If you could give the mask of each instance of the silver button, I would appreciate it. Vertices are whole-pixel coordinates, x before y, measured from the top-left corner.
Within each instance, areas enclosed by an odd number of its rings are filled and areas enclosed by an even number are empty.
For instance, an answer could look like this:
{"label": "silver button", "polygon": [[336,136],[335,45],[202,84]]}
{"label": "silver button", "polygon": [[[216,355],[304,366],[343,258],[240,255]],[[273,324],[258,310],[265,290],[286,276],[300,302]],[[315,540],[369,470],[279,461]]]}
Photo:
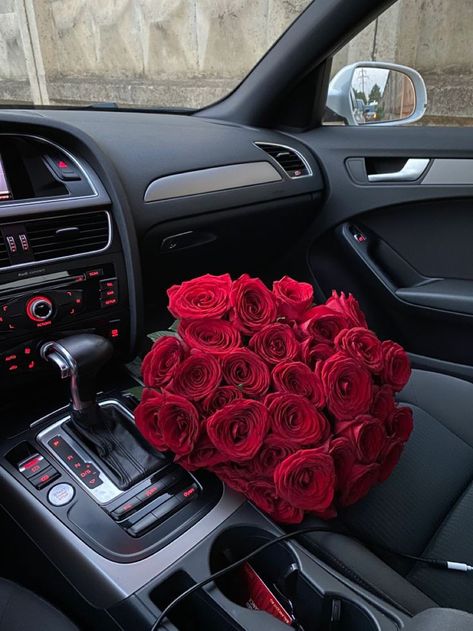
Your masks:
{"label": "silver button", "polygon": [[48,494],[48,501],[54,506],[63,506],[69,503],[73,498],[75,494],[74,486],[66,483],[62,483],[58,484],[51,488]]}

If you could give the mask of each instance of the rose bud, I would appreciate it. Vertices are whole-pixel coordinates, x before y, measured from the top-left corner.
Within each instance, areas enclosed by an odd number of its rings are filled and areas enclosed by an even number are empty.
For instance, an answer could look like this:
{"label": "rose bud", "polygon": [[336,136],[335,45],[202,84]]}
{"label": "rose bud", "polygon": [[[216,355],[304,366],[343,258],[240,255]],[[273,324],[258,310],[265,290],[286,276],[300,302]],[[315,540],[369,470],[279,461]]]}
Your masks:
{"label": "rose bud", "polygon": [[250,278],[246,273],[237,280],[233,284],[231,294],[231,305],[233,309],[231,316],[232,320],[239,330],[246,334],[251,334],[258,331],[268,324],[272,323],[276,320],[277,314],[276,300],[271,292],[259,278]]}
{"label": "rose bud", "polygon": [[286,458],[298,449],[294,446],[290,445],[286,439],[275,434],[269,433],[266,437],[260,450],[257,454],[253,462],[253,467],[255,474],[267,477],[272,478],[276,466]]}
{"label": "rose bud", "polygon": [[141,401],[135,409],[134,415],[136,425],[143,436],[153,447],[159,451],[167,451],[168,447],[163,437],[159,422],[160,411],[165,399],[164,395],[150,389],[144,389]]}
{"label": "rose bud", "polygon": [[298,282],[288,276],[284,276],[282,279],[273,283],[273,293],[276,297],[278,309],[278,316],[283,317],[291,321],[299,321],[305,312],[312,305],[314,292],[311,284],[302,282]]}
{"label": "rose bud", "polygon": [[222,371],[219,363],[212,355],[199,351],[194,352],[176,368],[172,382],[168,386],[169,390],[193,401],[197,401],[206,397],[213,392],[220,383],[222,376]]}
{"label": "rose bud", "polygon": [[158,421],[162,436],[169,449],[177,455],[184,455],[189,453],[193,448],[198,437],[200,428],[199,415],[193,404],[183,397],[171,394],[166,394],[163,403],[160,408],[159,417]]}
{"label": "rose bud", "polygon": [[395,441],[388,444],[381,455],[379,462],[380,462],[379,477],[378,482],[381,483],[388,479],[399,461],[405,445],[400,441]]}
{"label": "rose bud", "polygon": [[277,364],[283,361],[289,361],[295,359],[299,353],[300,347],[293,330],[286,324],[277,323],[268,325],[252,336],[249,343],[250,348],[267,362],[271,364]]}
{"label": "rose bud", "polygon": [[178,319],[218,318],[226,314],[229,309],[229,300],[232,282],[230,276],[226,274],[218,276],[208,274],[185,282],[180,285],[175,285],[168,289],[167,293],[169,298],[169,310],[174,317]]}
{"label": "rose bud", "polygon": [[189,471],[194,471],[203,468],[210,468],[225,461],[226,459],[216,448],[210,440],[206,432],[205,424],[201,425],[200,435],[191,452],[182,456],[177,456],[173,461]]}
{"label": "rose bud", "polygon": [[366,413],[370,406],[372,398],[372,379],[368,369],[351,357],[339,351],[323,363],[319,365],[321,369],[316,371],[320,374],[325,391],[328,410],[339,420],[352,419],[360,414]]}
{"label": "rose bud", "polygon": [[332,343],[339,333],[348,326],[348,321],[345,316],[323,305],[312,307],[304,316],[304,319],[299,326],[299,334],[302,339],[310,338],[319,342]]}
{"label": "rose bud", "polygon": [[250,460],[254,457],[263,444],[263,440],[269,428],[269,416],[265,406],[256,401],[243,399],[232,403],[214,413],[207,421],[206,425],[209,438],[215,446],[226,458],[238,462]]}
{"label": "rose bud", "polygon": [[241,344],[241,336],[239,332],[232,324],[227,321],[218,319],[200,319],[191,321],[183,320],[180,323],[178,332],[186,345],[190,348],[203,351],[216,355],[224,354],[231,350],[238,348]]}
{"label": "rose bud", "polygon": [[204,414],[208,416],[236,400],[243,398],[243,394],[241,389],[235,386],[219,386],[201,402],[201,408]]}
{"label": "rose bud", "polygon": [[384,365],[381,375],[382,380],[393,388],[396,393],[402,390],[407,383],[409,379],[411,372],[410,362],[406,352],[400,345],[392,341],[384,341],[382,345]]}
{"label": "rose bud", "polygon": [[395,401],[393,391],[391,387],[387,385],[384,385],[379,387],[375,387],[372,402],[370,409],[370,414],[384,422],[394,412],[395,406]]}
{"label": "rose bud", "polygon": [[321,342],[320,340],[313,338],[306,338],[301,345],[301,352],[303,361],[312,369],[315,369],[317,362],[325,360],[332,356],[336,352],[334,344],[331,342]]}
{"label": "rose bud", "polygon": [[407,442],[413,430],[413,415],[412,411],[409,407],[401,406],[397,406],[388,418],[385,424],[387,435],[403,442]]}
{"label": "rose bud", "polygon": [[379,464],[374,463],[369,465],[355,464],[351,471],[351,476],[346,485],[341,491],[339,502],[340,506],[344,507],[354,504],[367,494],[378,482],[380,468]]}
{"label": "rose bud", "polygon": [[306,399],[298,395],[287,393],[272,393],[265,398],[265,404],[271,417],[271,427],[274,434],[288,441],[290,445],[307,446],[315,446],[325,440],[330,429],[328,422],[324,415],[318,410]]}
{"label": "rose bud", "polygon": [[381,342],[373,332],[363,327],[356,327],[349,329],[345,329],[340,332],[335,339],[335,347],[339,350],[344,352],[363,364],[372,372],[376,374],[382,370],[384,362]]}
{"label": "rose bud", "polygon": [[334,495],[336,478],[333,459],[323,447],[305,450],[299,450],[280,463],[275,470],[274,479],[278,496],[299,509],[322,513],[331,506]]}
{"label": "rose bud", "polygon": [[331,439],[328,449],[328,452],[333,458],[336,473],[337,483],[337,489],[341,489],[345,487],[351,474],[351,470],[355,463],[356,459],[356,451],[353,443],[349,438],[342,436]]}
{"label": "rose bud", "polygon": [[382,423],[377,419],[369,415],[361,415],[356,417],[353,421],[336,422],[335,431],[338,436],[344,436],[352,442],[356,450],[357,458],[360,462],[369,464],[376,461],[386,444],[386,433]]}
{"label": "rose bud", "polygon": [[353,327],[362,327],[367,328],[367,324],[366,319],[361,309],[357,300],[350,293],[347,297],[342,291],[339,296],[335,290],[334,290],[331,297],[326,301],[326,306],[335,311],[341,314],[347,319],[350,326]]}
{"label": "rose bud", "polygon": [[269,390],[270,380],[270,373],[268,368],[264,361],[257,355],[246,348],[243,348],[232,351],[222,358],[222,367],[225,380],[228,384],[241,388],[243,392],[249,396],[256,397],[264,395]]}
{"label": "rose bud", "polygon": [[283,362],[274,367],[272,374],[272,379],[275,391],[292,393],[302,396],[310,400],[314,406],[320,408],[325,405],[325,395],[323,386],[319,375],[311,371],[307,365],[301,362]]}
{"label": "rose bud", "polygon": [[185,353],[184,348],[180,340],[174,336],[165,336],[158,339],[144,359],[142,365],[142,373],[144,384],[149,387],[159,388],[165,385],[172,379],[174,372],[179,364],[184,359]]}

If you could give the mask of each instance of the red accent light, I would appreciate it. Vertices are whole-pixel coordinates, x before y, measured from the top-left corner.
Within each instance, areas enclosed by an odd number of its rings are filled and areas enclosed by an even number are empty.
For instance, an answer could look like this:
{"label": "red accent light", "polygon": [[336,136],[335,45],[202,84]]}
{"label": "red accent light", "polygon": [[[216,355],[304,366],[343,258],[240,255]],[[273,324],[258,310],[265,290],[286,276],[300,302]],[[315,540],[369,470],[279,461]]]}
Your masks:
{"label": "red accent light", "polygon": [[41,482],[45,482],[49,480],[51,476],[48,474],[44,474],[40,479]]}
{"label": "red accent light", "polygon": [[57,166],[61,169],[68,169],[69,167],[69,166],[65,161],[61,160],[60,159],[57,163]]}
{"label": "red accent light", "polygon": [[88,275],[90,278],[99,276],[100,275],[98,270],[93,270],[88,272]]}
{"label": "red accent light", "polygon": [[187,498],[193,495],[196,491],[197,490],[193,487],[188,489],[183,492],[183,497]]}
{"label": "red accent light", "polygon": [[[39,300],[45,301],[47,303],[52,307],[52,302],[48,297],[40,295],[36,295],[29,299],[26,305],[26,314],[33,322],[41,323],[43,326],[47,324],[39,318],[37,318],[31,310],[33,303]],[[48,324],[52,324],[49,321]]]}
{"label": "red accent light", "polygon": [[147,497],[151,497],[158,492],[158,487],[154,486],[155,487],[151,487],[145,491],[145,493]]}
{"label": "red accent light", "polygon": [[23,464],[22,469],[31,469],[40,462],[44,458],[41,456],[37,456]]}
{"label": "red accent light", "polygon": [[18,365],[14,364],[10,366],[9,366],[8,370],[11,372],[18,370]]}
{"label": "red accent light", "polygon": [[45,322],[40,322],[35,325],[39,328],[50,326],[52,323],[52,321],[43,321]]}
{"label": "red accent light", "polygon": [[35,361],[31,361],[28,365],[28,369],[30,370],[34,369],[36,364],[35,365]]}
{"label": "red accent light", "polygon": [[76,304],[81,304],[81,300],[82,299],[78,298],[75,300]]}
{"label": "red accent light", "polygon": [[119,337],[119,329],[117,328],[115,328],[111,330],[111,336],[112,338],[116,338]]}
{"label": "red accent light", "polygon": [[24,354],[26,355],[30,355],[32,351],[33,350],[29,347],[25,347],[24,350]]}
{"label": "red accent light", "polygon": [[60,441],[58,439],[54,439],[52,443],[53,447],[59,447],[60,445]]}
{"label": "red accent light", "polygon": [[108,306],[114,305],[117,304],[117,300],[116,298],[112,298],[105,301],[104,302],[105,305]]}
{"label": "red accent light", "polygon": [[5,358],[5,362],[8,362],[13,361],[17,359],[17,355],[15,354],[13,354],[6,357]]}

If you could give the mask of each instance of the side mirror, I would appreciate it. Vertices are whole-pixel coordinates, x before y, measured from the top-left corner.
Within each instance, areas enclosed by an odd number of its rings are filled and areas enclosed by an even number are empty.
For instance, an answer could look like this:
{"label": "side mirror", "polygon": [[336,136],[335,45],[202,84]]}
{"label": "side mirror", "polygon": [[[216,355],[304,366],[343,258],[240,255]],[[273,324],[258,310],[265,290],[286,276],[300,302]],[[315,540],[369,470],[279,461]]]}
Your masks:
{"label": "side mirror", "polygon": [[418,72],[408,67],[396,64],[381,62],[362,61],[342,68],[330,82],[327,103],[327,107],[345,120],[348,125],[396,125],[412,123],[421,119],[425,112],[427,104],[427,93],[424,80]]}

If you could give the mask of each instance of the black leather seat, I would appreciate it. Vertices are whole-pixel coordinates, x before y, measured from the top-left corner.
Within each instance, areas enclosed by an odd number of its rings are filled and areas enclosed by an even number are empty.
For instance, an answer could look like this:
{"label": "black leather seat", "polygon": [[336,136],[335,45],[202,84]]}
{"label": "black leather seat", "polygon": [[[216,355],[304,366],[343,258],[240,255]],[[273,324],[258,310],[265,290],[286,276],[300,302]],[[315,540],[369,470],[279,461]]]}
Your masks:
{"label": "black leather seat", "polygon": [[[414,408],[414,431],[397,468],[388,480],[371,491],[366,498],[340,515],[340,522],[352,533],[366,540],[407,554],[473,564],[473,383],[440,374],[416,370],[398,399]],[[437,569],[382,553],[383,560],[362,545],[340,535],[330,533],[304,536],[306,546],[354,580],[412,614],[434,606],[450,607],[473,612],[473,574]]]}
{"label": "black leather seat", "polygon": [[30,591],[6,579],[0,579],[0,631],[24,631],[28,629],[36,629],[46,631],[78,631],[76,626],[71,623],[67,618],[50,604]]}

